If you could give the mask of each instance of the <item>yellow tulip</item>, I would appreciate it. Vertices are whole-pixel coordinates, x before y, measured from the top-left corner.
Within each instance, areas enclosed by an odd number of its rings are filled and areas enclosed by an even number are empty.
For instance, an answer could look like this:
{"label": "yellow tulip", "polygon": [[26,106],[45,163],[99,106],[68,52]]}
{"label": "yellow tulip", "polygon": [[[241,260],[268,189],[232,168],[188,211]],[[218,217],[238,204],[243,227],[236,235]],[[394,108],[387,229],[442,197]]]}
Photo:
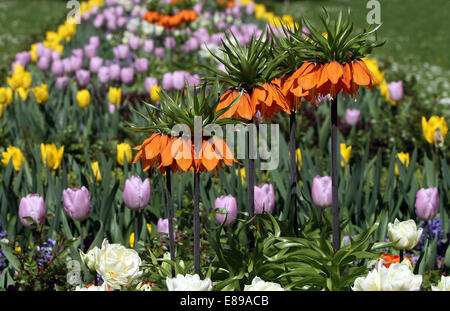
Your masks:
{"label": "yellow tulip", "polygon": [[135,247],[134,246],[135,237],[135,233],[133,232],[132,232],[129,239],[129,243],[131,248]]}
{"label": "yellow tulip", "polygon": [[[410,157],[409,153],[405,153],[401,152],[396,154],[401,163],[407,168],[409,165],[410,161]],[[395,164],[395,175],[398,176],[400,175],[399,171],[398,166],[399,165]]]}
{"label": "yellow tulip", "polygon": [[130,145],[126,143],[122,143],[117,145],[117,162],[121,165],[123,166],[124,164],[124,154],[125,154],[127,161],[127,163],[131,163],[132,159],[132,150]]}
{"label": "yellow tulip", "polygon": [[11,88],[2,87],[1,89],[0,87],[0,105],[6,106],[6,107],[10,105],[12,102],[12,97],[13,93]]}
{"label": "yellow tulip", "polygon": [[117,88],[111,87],[109,89],[108,99],[109,97],[109,102],[110,104],[119,105],[121,104],[121,94],[122,96],[121,88]]}
{"label": "yellow tulip", "polygon": [[77,102],[79,106],[84,108],[90,104],[90,94],[88,90],[84,89],[77,92],[77,97],[76,95]]}
{"label": "yellow tulip", "polygon": [[100,173],[99,165],[98,161],[96,161],[91,163],[91,167],[93,171],[93,173],[99,183],[100,182],[102,181],[101,171]]}
{"label": "yellow tulip", "polygon": [[150,87],[150,94],[151,100],[152,102],[156,102],[160,101],[160,97],[159,92],[161,92],[161,87],[156,85]]}
{"label": "yellow tulip", "polygon": [[11,89],[15,91],[21,87],[22,85],[23,77],[23,73],[16,73],[11,76],[12,77],[7,77],[7,82]]}
{"label": "yellow tulip", "polygon": [[24,162],[24,157],[20,149],[13,146],[9,146],[6,151],[2,153],[3,158],[2,161],[5,167],[9,164],[11,158],[14,167],[16,171],[19,171],[23,162]]}
{"label": "yellow tulip", "polygon": [[36,87],[32,89],[32,91],[35,97],[37,102],[40,104],[46,103],[48,101],[49,97],[48,88],[46,84],[42,84],[41,86]]}
{"label": "yellow tulip", "polygon": [[296,153],[296,157],[298,164],[299,162],[298,167],[299,171],[301,171],[302,165],[302,159],[301,152],[300,148],[297,148]]}
{"label": "yellow tulip", "polygon": [[20,95],[21,99],[24,101],[26,101],[28,97],[29,91],[29,89],[26,89],[22,87],[18,88],[15,94],[15,98],[16,100],[18,99],[18,95]]}
{"label": "yellow tulip", "polygon": [[30,72],[24,72],[23,75],[22,80],[22,84],[21,86],[25,89],[30,89],[32,84],[32,76]]}
{"label": "yellow tulip", "polygon": [[362,58],[362,59],[368,68],[375,76],[377,80],[378,84],[382,82],[381,81],[385,80],[384,76],[384,72],[381,72],[378,65],[377,61],[373,59],[369,59],[366,57],[364,58]]}
{"label": "yellow tulip", "polygon": [[0,119],[3,113],[3,105],[0,104]]}
{"label": "yellow tulip", "polygon": [[441,117],[434,115],[427,121],[425,117],[422,117],[422,128],[423,134],[428,143],[433,144],[437,146],[443,146],[448,130],[448,128],[444,117]]}
{"label": "yellow tulip", "polygon": [[41,153],[43,164],[46,168],[47,167],[47,163],[50,169],[54,170],[58,169],[61,164],[62,159],[64,152],[64,146],[62,146],[58,151],[55,144],[45,144],[41,143]]}
{"label": "yellow tulip", "polygon": [[[352,150],[352,146],[348,146],[348,147],[343,143],[341,143],[340,146],[340,151],[342,158],[343,156],[344,161],[342,159],[341,162],[341,167],[344,167],[346,163],[347,164],[349,163],[351,151]],[[345,161],[345,163],[343,162]]]}
{"label": "yellow tulip", "polygon": [[151,226],[152,225],[148,224],[146,226],[149,233],[150,235],[152,231]]}
{"label": "yellow tulip", "polygon": [[36,62],[38,58],[37,55],[37,43],[33,43],[35,44],[32,44],[30,52],[31,56],[31,60],[32,62]]}
{"label": "yellow tulip", "polygon": [[[241,182],[243,185],[247,176],[246,175],[246,173],[245,168],[241,168],[240,170],[241,178]],[[236,176],[239,176],[239,171],[237,168],[235,171]]]}

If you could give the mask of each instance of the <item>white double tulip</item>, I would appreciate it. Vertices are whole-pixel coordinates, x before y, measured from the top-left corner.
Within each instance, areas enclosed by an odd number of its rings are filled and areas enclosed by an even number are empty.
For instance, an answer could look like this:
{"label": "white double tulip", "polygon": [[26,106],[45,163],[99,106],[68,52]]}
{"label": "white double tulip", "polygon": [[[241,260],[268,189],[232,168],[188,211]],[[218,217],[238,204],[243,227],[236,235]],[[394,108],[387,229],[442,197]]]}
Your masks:
{"label": "white double tulip", "polygon": [[111,244],[105,239],[102,244],[102,248],[96,251],[95,256],[95,268],[98,274],[100,274],[104,281],[114,289],[120,289],[121,286],[132,284],[132,281],[136,279],[142,275],[142,271],[139,271],[142,261],[138,254],[135,250],[127,248],[120,244]]}
{"label": "white double tulip", "polygon": [[98,247],[94,247],[94,248],[90,250],[85,254],[80,250],[79,249],[80,256],[83,262],[88,268],[89,270],[94,271],[95,271],[95,257],[98,250],[99,250]]}
{"label": "white double tulip", "polygon": [[167,277],[166,280],[166,284],[169,291],[212,291],[212,283],[210,279],[206,278],[205,280],[201,280],[198,274],[192,275],[188,274],[184,275],[178,274],[175,278],[171,278]]}
{"label": "white double tulip", "polygon": [[450,291],[450,276],[444,277],[446,276],[441,276],[441,279],[437,286],[432,286],[432,291]]}
{"label": "white double tulip", "polygon": [[422,283],[422,275],[415,275],[412,273],[410,265],[405,262],[392,264],[387,269],[380,260],[375,269],[369,272],[369,274],[365,277],[360,277],[356,279],[352,288],[353,291],[419,291]]}
{"label": "white double tulip", "polygon": [[284,291],[283,286],[282,288],[279,284],[272,282],[267,282],[258,277],[255,277],[250,285],[245,285],[244,290],[245,291]]}
{"label": "white double tulip", "polygon": [[411,219],[406,221],[401,222],[397,219],[395,219],[394,224],[390,223],[388,225],[388,235],[391,242],[395,242],[394,248],[398,250],[409,250],[414,248],[417,244],[422,236],[423,230],[422,228],[417,228],[415,221]]}

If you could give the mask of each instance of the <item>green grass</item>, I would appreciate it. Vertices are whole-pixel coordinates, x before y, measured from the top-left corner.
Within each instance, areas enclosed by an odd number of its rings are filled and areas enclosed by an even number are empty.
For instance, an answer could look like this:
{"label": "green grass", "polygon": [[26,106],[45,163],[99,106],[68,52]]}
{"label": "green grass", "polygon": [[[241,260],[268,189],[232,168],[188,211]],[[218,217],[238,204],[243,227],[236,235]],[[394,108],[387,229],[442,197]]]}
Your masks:
{"label": "green grass", "polygon": [[14,60],[15,54],[30,49],[31,44],[43,40],[47,30],[56,30],[57,26],[63,22],[66,17],[68,10],[66,7],[67,1],[61,0],[0,0],[0,23],[1,27],[0,36],[0,85],[4,84],[11,64]]}
{"label": "green grass", "polygon": [[[387,57],[400,64],[415,62],[423,64],[427,63],[432,65],[439,66],[446,70],[450,69],[450,59],[449,55],[450,43],[448,32],[450,28],[450,20],[448,16],[450,5],[449,0],[380,0],[381,6],[381,19],[382,25],[379,32],[381,40],[386,40],[385,46],[377,49],[374,54],[383,57]],[[317,21],[317,16],[322,13],[322,7],[326,7],[330,13],[349,8],[351,9],[351,18],[357,27],[361,29],[367,26],[366,17],[369,11],[366,7],[368,0],[299,1],[295,0],[274,1],[268,0],[259,0],[259,2],[265,3],[267,8],[277,13],[277,15],[290,14],[295,18],[304,17]]]}

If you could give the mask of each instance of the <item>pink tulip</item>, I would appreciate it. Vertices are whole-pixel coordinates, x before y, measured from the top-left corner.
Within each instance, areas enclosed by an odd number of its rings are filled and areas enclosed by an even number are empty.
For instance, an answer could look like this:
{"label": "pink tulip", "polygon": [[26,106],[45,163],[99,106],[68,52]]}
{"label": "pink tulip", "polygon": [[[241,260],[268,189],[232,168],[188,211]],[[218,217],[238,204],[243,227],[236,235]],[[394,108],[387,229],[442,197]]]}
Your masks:
{"label": "pink tulip", "polygon": [[122,197],[124,202],[126,206],[132,210],[141,210],[145,208],[148,204],[150,200],[151,192],[150,182],[148,178],[143,181],[139,176],[133,176],[127,180],[126,179]]}
{"label": "pink tulip", "polygon": [[418,191],[416,195],[416,199],[415,206],[416,214],[420,219],[425,220],[430,220],[434,218],[437,214],[439,210],[439,195],[437,187],[427,188],[427,189],[423,188]]}
{"label": "pink tulip", "polygon": [[354,109],[347,109],[345,115],[345,120],[347,124],[351,125],[355,125],[358,123],[360,115],[360,110]]}
{"label": "pink tulip", "polygon": [[317,176],[313,179],[312,190],[312,199],[315,205],[322,208],[326,208],[332,204],[332,180],[330,176],[325,176],[323,177]]}
{"label": "pink tulip", "polygon": [[129,44],[131,48],[131,49],[135,50],[139,49],[140,45],[140,38],[136,36],[132,36],[129,40]]}
{"label": "pink tulip", "polygon": [[144,82],[145,88],[148,94],[150,91],[150,87],[153,86],[157,86],[158,84],[158,80],[156,78],[152,77],[147,77]]}
{"label": "pink tulip", "polygon": [[90,61],[89,67],[91,72],[97,73],[102,66],[103,64],[103,59],[100,57],[94,56],[96,57],[91,58]]}
{"label": "pink tulip", "polygon": [[89,44],[84,47],[84,53],[87,58],[91,58],[97,55],[97,47],[95,45]]}
{"label": "pink tulip", "polygon": [[402,81],[398,81],[396,82],[392,82],[388,84],[388,89],[391,100],[396,101],[400,101],[403,97],[403,85]]}
{"label": "pink tulip", "polygon": [[[28,194],[27,196],[21,199],[19,206],[19,218],[21,222],[25,227],[30,228],[37,226],[39,226],[43,223],[46,212],[46,206],[43,198],[37,194]],[[25,217],[30,217],[34,220],[35,224],[25,219]]]}
{"label": "pink tulip", "polygon": [[[159,233],[163,233],[165,234],[160,237],[161,240],[164,237],[169,238],[168,233],[169,235],[169,223],[168,219],[165,219],[159,218],[157,224],[157,232]],[[174,232],[174,240],[177,241],[179,240],[179,237],[177,232]],[[161,241],[161,245],[167,245],[166,243],[162,243]],[[174,218],[173,217],[173,221],[175,221],[178,219]]]}
{"label": "pink tulip", "polygon": [[130,84],[133,82],[134,78],[134,69],[130,67],[125,67],[127,68],[122,68],[120,72],[120,78],[122,82],[126,84]]}
{"label": "pink tulip", "polygon": [[269,184],[262,184],[259,186],[254,186],[254,214],[263,214],[264,212],[271,213],[273,212],[275,205],[275,193],[273,185]]}
{"label": "pink tulip", "polygon": [[120,73],[121,69],[119,65],[117,64],[113,64],[109,66],[109,76],[110,80],[115,81],[121,80],[120,79]]}
{"label": "pink tulip", "polygon": [[155,49],[154,52],[155,56],[161,59],[163,59],[165,56],[165,52],[164,48],[160,47],[159,47]]}
{"label": "pink tulip", "polygon": [[135,68],[137,72],[141,73],[145,73],[148,71],[149,63],[147,59],[145,58],[139,58],[135,60]]}
{"label": "pink tulip", "polygon": [[238,212],[236,199],[231,195],[221,196],[215,199],[214,209],[221,209],[224,214],[217,212],[215,216],[215,219],[218,224],[221,225],[225,222],[225,226],[233,224],[236,220]]}
{"label": "pink tulip", "polygon": [[64,65],[62,61],[61,60],[57,60],[53,62],[51,70],[52,72],[55,76],[61,76],[64,72]]}
{"label": "pink tulip", "polygon": [[56,81],[56,85],[60,90],[66,87],[68,83],[68,78],[66,77],[57,77]]}
{"label": "pink tulip", "polygon": [[146,40],[144,41],[143,50],[147,53],[152,53],[154,49],[154,41],[152,40]]}
{"label": "pink tulip", "polygon": [[76,72],[76,77],[77,81],[80,86],[84,87],[88,85],[90,81],[90,72],[86,70],[82,69],[81,69]]}
{"label": "pink tulip", "polygon": [[50,63],[50,58],[45,57],[41,57],[38,62],[38,68],[43,71],[47,71],[49,69]]}
{"label": "pink tulip", "polygon": [[63,192],[63,202],[65,210],[67,213],[73,220],[82,221],[88,218],[91,212],[91,204],[90,200],[91,198],[89,192],[86,187],[83,186],[80,190],[75,188],[71,189],[65,189]]}
{"label": "pink tulip", "polygon": [[98,79],[100,83],[105,84],[109,82],[109,78],[110,72],[109,67],[102,66],[98,71]]}

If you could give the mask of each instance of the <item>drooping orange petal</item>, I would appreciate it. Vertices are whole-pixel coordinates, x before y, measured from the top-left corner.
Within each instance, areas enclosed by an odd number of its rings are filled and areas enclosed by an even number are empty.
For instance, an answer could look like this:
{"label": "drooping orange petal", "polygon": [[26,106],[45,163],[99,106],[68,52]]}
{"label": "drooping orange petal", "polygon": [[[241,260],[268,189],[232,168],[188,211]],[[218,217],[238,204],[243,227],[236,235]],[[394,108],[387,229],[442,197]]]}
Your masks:
{"label": "drooping orange petal", "polygon": [[177,138],[175,137],[169,139],[165,147],[162,149],[161,154],[161,162],[160,167],[163,166],[168,166],[172,165],[174,157],[174,154],[172,154],[172,146],[174,142]]}
{"label": "drooping orange petal", "polygon": [[233,162],[237,162],[234,158],[234,157],[229,147],[223,139],[215,139],[214,141],[214,145],[215,151],[218,155],[221,160],[228,166],[232,166]]}
{"label": "drooping orange petal", "polygon": [[161,143],[161,135],[156,135],[145,147],[145,158],[149,160],[154,158],[160,154],[161,148],[160,141]]}
{"label": "drooping orange petal", "polygon": [[191,168],[193,160],[192,147],[191,139],[179,138],[173,143],[172,148],[176,149],[176,153],[174,157],[179,168],[184,171],[188,171]]}
{"label": "drooping orange petal", "polygon": [[217,153],[213,150],[213,146],[209,141],[205,140],[204,142],[203,140],[202,153],[202,158],[201,160],[202,164],[207,171],[211,171],[215,169],[219,162],[219,159]]}
{"label": "drooping orange petal", "polygon": [[353,75],[353,82],[357,84],[357,85],[366,86],[370,84],[370,78],[369,74],[365,71],[361,64],[357,61],[352,63],[351,63]]}
{"label": "drooping orange petal", "polygon": [[337,84],[339,80],[342,76],[344,74],[343,70],[343,66],[336,61],[334,61],[332,62],[325,65],[325,66],[328,78],[331,82],[333,84]]}
{"label": "drooping orange petal", "polygon": [[251,120],[256,111],[256,107],[252,104],[250,97],[247,93],[243,93],[241,97],[237,103],[238,107],[237,109],[237,113],[239,117],[247,120]]}

